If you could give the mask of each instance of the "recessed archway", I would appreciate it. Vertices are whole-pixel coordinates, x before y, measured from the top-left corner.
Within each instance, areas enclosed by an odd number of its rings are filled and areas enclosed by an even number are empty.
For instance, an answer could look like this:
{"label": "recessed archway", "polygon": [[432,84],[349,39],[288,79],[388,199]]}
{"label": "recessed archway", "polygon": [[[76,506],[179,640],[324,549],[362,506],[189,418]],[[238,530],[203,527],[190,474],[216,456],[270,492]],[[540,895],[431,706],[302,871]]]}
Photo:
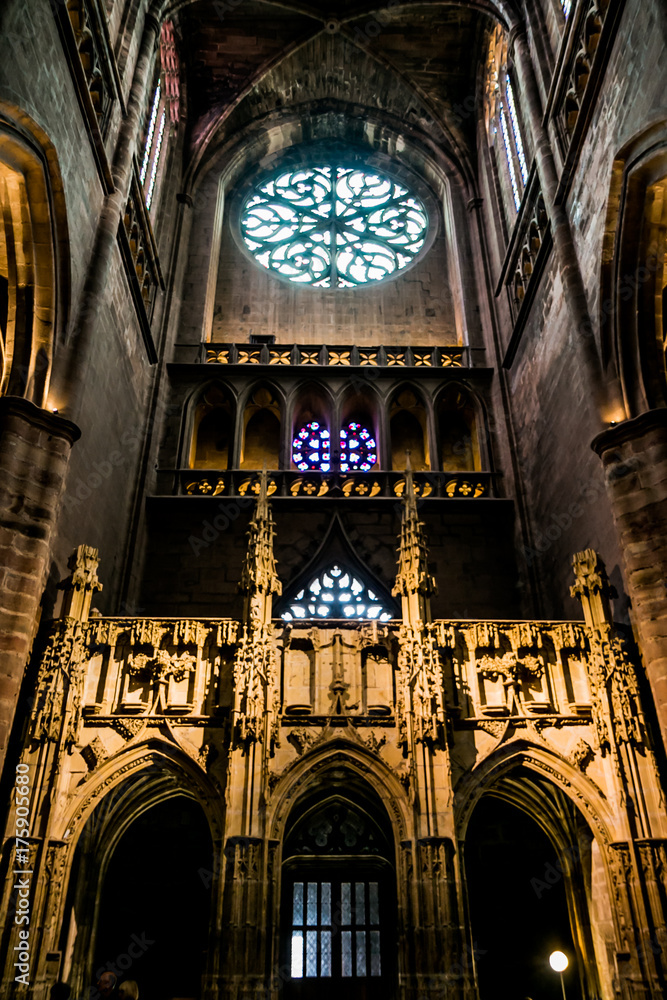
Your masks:
{"label": "recessed archway", "polygon": [[[93,968],[95,974],[110,962],[115,964],[124,977],[136,980],[154,1000],[169,1000],[174,997],[196,997],[200,995],[209,923],[210,880],[201,877],[201,872],[209,873],[213,868],[210,830],[202,809],[197,803],[183,796],[177,796],[152,807],[131,824],[118,843],[109,861],[102,887]],[[127,954],[133,963],[126,969],[122,968],[127,962]]]}
{"label": "recessed archway", "polygon": [[396,960],[392,929],[396,916],[396,882],[393,839],[386,811],[374,790],[345,768],[332,768],[301,797],[290,813],[283,845],[280,951],[281,965],[289,969],[289,977],[284,986],[288,1000],[332,999],[341,995],[362,1000],[391,996],[395,992]]}
{"label": "recessed archway", "polygon": [[491,1000],[498,995],[498,983],[506,983],[507,995],[557,1000],[562,995],[559,977],[550,969],[548,958],[552,951],[561,950],[569,956],[570,966],[565,974],[566,989],[574,996],[579,995],[575,950],[570,926],[564,881],[557,853],[548,837],[531,818],[515,806],[487,794],[480,800],[471,817],[465,843],[465,864],[475,963],[481,1000]]}

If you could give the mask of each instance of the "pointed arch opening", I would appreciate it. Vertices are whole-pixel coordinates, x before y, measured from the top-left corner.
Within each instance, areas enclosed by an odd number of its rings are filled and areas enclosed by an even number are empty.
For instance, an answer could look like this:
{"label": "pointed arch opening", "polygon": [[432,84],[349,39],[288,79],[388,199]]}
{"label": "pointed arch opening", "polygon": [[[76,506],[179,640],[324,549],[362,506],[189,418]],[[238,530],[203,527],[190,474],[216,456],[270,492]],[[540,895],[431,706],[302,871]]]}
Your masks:
{"label": "pointed arch opening", "polygon": [[224,470],[230,467],[234,430],[234,406],[228,392],[221,385],[213,384],[203,392],[195,410],[189,466],[194,469],[209,469]]}
{"label": "pointed arch opening", "polygon": [[446,471],[479,471],[481,467],[480,444],[477,423],[476,407],[470,393],[464,388],[454,384],[445,389],[440,397],[437,408],[440,460],[441,470]]}
{"label": "pointed arch opening", "polygon": [[607,211],[601,269],[600,308],[600,331],[602,356],[608,371],[609,399],[605,420],[617,422],[635,417],[649,409],[664,407],[667,402],[667,122],[663,120],[632,139],[618,154],[613,166]]}
{"label": "pointed arch opening", "polygon": [[337,514],[332,520],[314,556],[298,574],[284,589],[282,597],[274,606],[276,615],[288,622],[296,623],[308,620],[353,622],[363,620],[386,622],[399,616],[397,607],[386,586],[358,555]]}
{"label": "pointed arch opening", "polygon": [[327,768],[295,805],[287,822],[283,847],[281,918],[281,960],[291,975],[284,987],[289,1000],[303,1000],[344,995],[365,1000],[389,996],[395,993],[396,959],[391,930],[396,918],[396,882],[393,837],[386,811],[373,788],[348,769],[341,765]]}
{"label": "pointed arch opening", "polygon": [[292,411],[290,455],[291,467],[303,472],[312,471],[329,472],[332,466],[332,424],[333,410],[331,398],[323,386],[314,383],[300,387]]}
{"label": "pointed arch opening", "polygon": [[[61,978],[69,983],[75,995],[83,995],[111,963],[122,977],[149,983],[156,996],[200,996],[210,932],[211,899],[214,864],[210,818],[200,804],[201,793],[188,773],[153,763],[108,792],[92,811],[77,840],[62,912],[63,916],[59,944],[62,955]],[[187,921],[173,919],[175,913],[189,914]],[[178,971],[173,964],[173,955],[179,955]],[[146,845],[150,843],[150,859],[146,853]]]}
{"label": "pointed arch opening", "polygon": [[253,389],[244,409],[242,444],[239,465],[240,469],[260,470],[264,467],[270,470],[280,469],[282,412],[280,401],[274,389],[266,384]]}
{"label": "pointed arch opening", "polygon": [[58,329],[64,323],[68,272],[68,241],[62,183],[57,168],[55,154],[46,137],[24,115],[20,125],[4,119],[0,113],[0,393],[24,397],[39,406],[45,406],[50,381],[54,347]]}
{"label": "pointed arch opening", "polygon": [[[553,1000],[561,997],[561,983],[549,964],[549,955],[558,949],[568,957],[569,965],[563,976],[567,993],[589,998],[612,994],[608,956],[615,948],[614,913],[608,889],[605,857],[587,821],[564,791],[522,765],[507,771],[479,796],[466,827],[463,849],[468,906],[480,1000],[489,1000],[497,994],[497,982],[511,982],[520,996],[540,996]],[[498,911],[489,905],[489,899],[503,899],[503,919],[498,921]]]}
{"label": "pointed arch opening", "polygon": [[417,472],[431,469],[428,427],[426,410],[419,396],[409,385],[400,389],[394,396],[390,405],[389,412],[391,452],[391,469],[399,472],[406,468],[406,452],[410,453],[410,467]]}

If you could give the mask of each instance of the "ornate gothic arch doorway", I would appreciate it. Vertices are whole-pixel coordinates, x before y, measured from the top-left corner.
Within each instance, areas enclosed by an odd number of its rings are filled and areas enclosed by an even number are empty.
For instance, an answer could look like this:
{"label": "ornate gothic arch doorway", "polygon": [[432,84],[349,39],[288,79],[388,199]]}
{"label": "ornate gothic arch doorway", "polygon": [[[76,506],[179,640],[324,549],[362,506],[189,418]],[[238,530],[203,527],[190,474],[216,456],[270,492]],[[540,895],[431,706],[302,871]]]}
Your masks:
{"label": "ornate gothic arch doorway", "polygon": [[341,793],[321,800],[302,813],[287,834],[283,854],[281,921],[281,965],[290,970],[285,989],[286,1000],[333,1000],[343,995],[350,1000],[387,1000],[395,994],[396,966],[396,880],[393,862],[393,846],[370,795],[364,807]]}
{"label": "ornate gothic arch doorway", "polygon": [[[562,996],[560,977],[550,969],[549,955],[558,949],[568,956],[569,966],[563,977],[568,994],[587,1000],[610,995],[611,984],[606,982],[603,967],[613,936],[612,918],[600,856],[593,835],[582,815],[562,793],[549,783],[533,780],[529,786],[519,771],[501,781],[478,801],[467,828],[464,851],[467,892],[475,968],[480,1000],[490,1000],[498,996],[499,983],[503,983],[503,995],[558,1000]],[[594,883],[597,902],[594,907],[591,892]]]}
{"label": "ornate gothic arch doorway", "polygon": [[[213,874],[213,847],[209,825],[201,806],[189,796],[177,794],[149,806],[133,799],[131,786],[123,785],[93,814],[77,847],[63,925],[66,978],[76,990],[75,995],[87,995],[105,968],[117,973],[121,979],[137,980],[141,991],[154,1000],[200,997],[209,939],[211,885]],[[129,812],[135,816],[127,823]],[[124,831],[118,836],[118,825]]]}

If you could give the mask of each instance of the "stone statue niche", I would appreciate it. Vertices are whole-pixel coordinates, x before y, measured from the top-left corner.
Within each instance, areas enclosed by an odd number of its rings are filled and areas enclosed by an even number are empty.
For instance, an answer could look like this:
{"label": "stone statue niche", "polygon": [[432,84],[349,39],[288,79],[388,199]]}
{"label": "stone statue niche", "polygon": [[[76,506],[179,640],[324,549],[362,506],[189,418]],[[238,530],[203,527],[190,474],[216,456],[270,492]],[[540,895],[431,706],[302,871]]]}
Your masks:
{"label": "stone statue niche", "polygon": [[294,638],[284,653],[284,710],[286,714],[295,715],[306,715],[312,712],[314,690],[315,668],[315,652],[312,641],[308,639],[298,639]]}
{"label": "stone statue niche", "polygon": [[369,647],[363,651],[362,664],[363,677],[364,707],[366,713],[373,715],[387,715],[391,714],[394,702],[393,679],[393,670],[389,650],[383,644]]}

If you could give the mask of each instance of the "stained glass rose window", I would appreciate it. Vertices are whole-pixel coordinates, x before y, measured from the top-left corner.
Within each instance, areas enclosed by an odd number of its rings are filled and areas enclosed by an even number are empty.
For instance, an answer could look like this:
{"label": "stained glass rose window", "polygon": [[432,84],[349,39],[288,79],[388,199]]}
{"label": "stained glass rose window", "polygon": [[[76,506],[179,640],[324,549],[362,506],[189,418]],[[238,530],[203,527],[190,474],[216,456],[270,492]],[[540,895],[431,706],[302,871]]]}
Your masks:
{"label": "stained glass rose window", "polygon": [[428,229],[428,216],[423,203],[403,185],[381,173],[364,167],[322,164],[280,171],[269,179],[261,180],[246,200],[241,211],[240,228],[244,243],[262,267],[290,281],[322,288],[352,288],[388,278],[410,265],[424,245]]}

